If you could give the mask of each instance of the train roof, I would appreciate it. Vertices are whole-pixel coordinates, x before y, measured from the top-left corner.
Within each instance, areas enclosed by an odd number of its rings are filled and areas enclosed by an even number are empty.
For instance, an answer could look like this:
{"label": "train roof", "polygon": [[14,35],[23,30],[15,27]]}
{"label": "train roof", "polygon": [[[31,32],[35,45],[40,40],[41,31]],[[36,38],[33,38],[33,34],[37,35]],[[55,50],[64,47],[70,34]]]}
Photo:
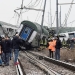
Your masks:
{"label": "train roof", "polygon": [[[37,23],[29,21],[22,21],[21,24],[27,25],[31,27],[36,31],[40,33],[41,33],[41,25]],[[42,33],[42,34],[49,35],[49,33],[43,26],[42,30],[43,28]]]}
{"label": "train roof", "polygon": [[11,23],[5,23],[7,22],[0,21],[0,26],[7,28],[16,29],[20,28],[18,27],[20,26],[9,24]]}

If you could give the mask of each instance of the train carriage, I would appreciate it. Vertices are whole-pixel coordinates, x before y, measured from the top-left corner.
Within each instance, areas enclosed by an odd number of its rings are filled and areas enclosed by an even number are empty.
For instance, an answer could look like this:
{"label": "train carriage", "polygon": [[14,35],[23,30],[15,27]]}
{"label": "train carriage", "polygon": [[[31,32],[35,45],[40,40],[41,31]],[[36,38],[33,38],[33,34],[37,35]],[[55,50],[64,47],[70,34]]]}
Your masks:
{"label": "train carriage", "polygon": [[30,49],[35,47],[39,47],[40,45],[40,40],[43,36],[47,38],[48,38],[49,33],[48,32],[43,26],[42,30],[42,34],[40,36],[41,30],[41,25],[37,24],[39,23],[35,23],[28,21],[22,21],[19,29],[18,30],[19,34],[21,38],[22,40],[23,38],[23,42],[24,42],[22,46],[23,46],[27,49]]}

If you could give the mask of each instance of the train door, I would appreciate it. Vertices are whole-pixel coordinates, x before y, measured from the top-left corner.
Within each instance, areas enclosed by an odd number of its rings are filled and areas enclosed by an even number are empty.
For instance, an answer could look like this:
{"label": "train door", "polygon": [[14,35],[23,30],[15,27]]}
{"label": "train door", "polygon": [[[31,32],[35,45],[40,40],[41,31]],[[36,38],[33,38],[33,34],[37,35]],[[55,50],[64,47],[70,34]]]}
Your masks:
{"label": "train door", "polygon": [[31,33],[32,29],[28,27],[24,27],[20,35],[21,38],[26,41]]}

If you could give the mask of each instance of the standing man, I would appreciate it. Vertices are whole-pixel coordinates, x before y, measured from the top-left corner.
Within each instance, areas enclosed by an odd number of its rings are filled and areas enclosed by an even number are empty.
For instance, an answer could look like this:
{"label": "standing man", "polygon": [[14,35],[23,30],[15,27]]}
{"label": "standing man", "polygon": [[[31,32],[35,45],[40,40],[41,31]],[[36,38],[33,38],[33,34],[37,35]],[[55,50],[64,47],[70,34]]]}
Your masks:
{"label": "standing man", "polygon": [[55,59],[58,60],[60,59],[60,49],[62,45],[60,40],[58,36],[57,37],[56,44],[55,49],[56,47],[55,54]]}
{"label": "standing man", "polygon": [[2,65],[2,57],[1,59],[2,52],[2,48],[1,50],[2,46],[2,39],[0,35],[0,65]]}
{"label": "standing man", "polygon": [[14,51],[14,65],[16,65],[20,63],[18,62],[17,61],[19,53],[19,46],[21,42],[21,40],[18,34],[18,32],[13,38],[12,42]]}
{"label": "standing man", "polygon": [[2,61],[3,66],[4,66],[5,60],[5,48],[6,50],[5,45],[5,37],[2,37],[1,47],[2,53],[2,57],[1,55]]}
{"label": "standing man", "polygon": [[9,60],[10,52],[11,42],[8,36],[5,36],[5,41],[3,41],[3,47],[2,45],[3,49],[4,57],[4,62],[5,66],[8,66],[9,64]]}

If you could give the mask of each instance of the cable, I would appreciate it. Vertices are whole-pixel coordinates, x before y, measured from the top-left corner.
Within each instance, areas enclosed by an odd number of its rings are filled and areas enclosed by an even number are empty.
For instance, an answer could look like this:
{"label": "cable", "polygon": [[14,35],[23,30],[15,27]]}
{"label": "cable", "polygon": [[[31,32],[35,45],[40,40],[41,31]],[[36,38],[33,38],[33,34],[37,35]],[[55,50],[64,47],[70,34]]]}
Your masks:
{"label": "cable", "polygon": [[10,24],[10,21],[14,18],[15,14],[15,12],[13,16],[9,21]]}
{"label": "cable", "polygon": [[75,20],[72,21],[67,24],[69,24],[75,22]]}
{"label": "cable", "polygon": [[31,0],[27,6],[28,7],[32,2],[32,0]]}
{"label": "cable", "polygon": [[[37,0],[33,3],[32,4],[32,0],[31,0],[29,4],[26,6],[24,6],[28,8],[32,8],[36,7],[39,3],[40,1],[41,3],[41,0]],[[30,11],[28,10],[30,9],[26,9],[26,10],[21,13],[24,13]]]}
{"label": "cable", "polygon": [[[39,11],[36,17],[35,21],[38,21],[41,14],[39,16]],[[43,0],[42,0],[40,5],[40,9],[41,8]]]}
{"label": "cable", "polygon": [[[41,1],[42,0],[39,0],[34,6],[34,7],[38,6]],[[43,3],[43,0],[42,1]],[[41,6],[42,6],[42,5],[41,4]]]}
{"label": "cable", "polygon": [[33,4],[31,1],[32,4],[31,5],[29,4],[30,5],[25,7],[32,7],[36,4],[38,0],[36,0]]}
{"label": "cable", "polygon": [[[14,17],[15,19],[17,18],[17,14],[15,12],[13,16],[9,21],[10,24],[10,22]],[[16,24],[16,19],[15,21],[14,24]]]}
{"label": "cable", "polygon": [[72,8],[72,4],[74,0],[72,0],[71,4],[66,17],[63,23],[63,26],[64,24],[68,19]]}
{"label": "cable", "polygon": [[56,16],[56,12],[54,18],[54,19],[52,23],[53,26]]}

